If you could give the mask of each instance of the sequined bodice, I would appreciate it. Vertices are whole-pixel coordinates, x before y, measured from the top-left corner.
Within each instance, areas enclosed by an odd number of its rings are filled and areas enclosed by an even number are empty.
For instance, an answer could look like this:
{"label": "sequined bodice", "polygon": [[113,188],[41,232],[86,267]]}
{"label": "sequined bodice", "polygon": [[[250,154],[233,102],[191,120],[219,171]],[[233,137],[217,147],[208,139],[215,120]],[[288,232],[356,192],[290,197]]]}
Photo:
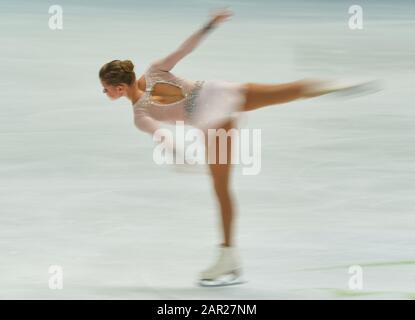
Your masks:
{"label": "sequined bodice", "polygon": [[[194,106],[194,101],[198,90],[204,82],[202,81],[193,81],[178,77],[170,72],[160,70],[151,65],[145,72],[144,75],[146,83],[146,87],[144,92],[137,102],[133,105],[136,114],[145,112],[155,119],[165,121],[172,121],[184,119],[190,115]],[[159,103],[152,100],[151,94],[156,83],[166,83],[180,88],[184,96],[184,98],[169,104]]]}
{"label": "sequined bodice", "polygon": [[[168,72],[156,69],[154,67],[150,66],[144,74],[146,85],[145,91],[138,101],[134,105],[147,105],[151,106],[153,105],[167,107],[171,107],[177,105],[183,104],[189,95],[196,85],[196,81],[192,81],[178,77],[170,72]],[[164,83],[168,84],[173,85],[180,88],[184,96],[184,98],[169,104],[159,103],[151,99],[151,93],[154,87],[158,83]]]}

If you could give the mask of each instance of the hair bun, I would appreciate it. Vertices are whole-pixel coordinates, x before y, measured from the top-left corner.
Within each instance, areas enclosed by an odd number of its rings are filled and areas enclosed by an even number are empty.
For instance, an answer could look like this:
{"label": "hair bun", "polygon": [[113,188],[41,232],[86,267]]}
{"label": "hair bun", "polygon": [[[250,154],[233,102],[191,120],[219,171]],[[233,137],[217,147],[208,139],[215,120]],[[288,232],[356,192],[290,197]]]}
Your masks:
{"label": "hair bun", "polygon": [[109,85],[116,86],[124,83],[128,85],[132,85],[135,81],[134,64],[129,60],[112,60],[102,66],[99,72],[99,76],[102,81]]}
{"label": "hair bun", "polygon": [[134,68],[134,67],[133,63],[129,60],[125,60],[121,61],[120,65],[122,69],[126,72],[133,72]]}

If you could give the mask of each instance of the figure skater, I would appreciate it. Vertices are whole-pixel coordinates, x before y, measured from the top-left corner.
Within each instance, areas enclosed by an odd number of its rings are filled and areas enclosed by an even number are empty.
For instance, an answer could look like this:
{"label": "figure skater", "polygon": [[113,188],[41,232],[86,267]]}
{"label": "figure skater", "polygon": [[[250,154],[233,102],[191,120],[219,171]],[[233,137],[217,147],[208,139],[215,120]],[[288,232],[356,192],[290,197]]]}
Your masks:
{"label": "figure skater", "polygon": [[[170,123],[180,121],[203,130],[210,128],[230,130],[236,126],[233,116],[234,112],[246,112],[272,105],[284,103],[299,99],[314,97],[334,92],[358,88],[361,84],[339,85],[334,82],[319,80],[301,80],[282,84],[252,83],[239,83],[215,80],[193,81],[178,77],[170,72],[177,63],[194,50],[210,31],[229,18],[233,13],[227,9],[222,9],[211,15],[207,23],[194,33],[175,50],[163,58],[153,61],[137,81],[134,71],[134,64],[129,60],[114,60],[103,65],[99,72],[99,76],[104,92],[112,100],[125,97],[132,102],[135,125],[141,130],[151,135],[155,141],[160,127],[160,121]],[[215,263],[200,274],[199,283],[203,285],[221,285],[241,283],[242,263],[233,239],[234,201],[230,188],[231,158],[230,154],[232,146],[228,141],[226,163],[209,163],[209,171],[220,211],[223,241],[218,247],[218,257]],[[219,149],[218,140],[211,147]]]}

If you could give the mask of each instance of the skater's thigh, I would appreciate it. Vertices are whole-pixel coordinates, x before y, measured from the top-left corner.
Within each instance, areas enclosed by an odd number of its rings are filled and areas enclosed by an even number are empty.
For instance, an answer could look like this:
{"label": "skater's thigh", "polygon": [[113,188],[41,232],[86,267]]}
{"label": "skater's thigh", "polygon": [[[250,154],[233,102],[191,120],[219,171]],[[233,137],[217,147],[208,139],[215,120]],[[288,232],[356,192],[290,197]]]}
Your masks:
{"label": "skater's thigh", "polygon": [[264,107],[275,104],[284,103],[301,97],[302,91],[304,86],[301,81],[294,81],[296,82],[280,83],[244,83],[245,93],[245,102],[242,108],[245,111],[249,111]]}
{"label": "skater's thigh", "polygon": [[[232,140],[230,134],[226,139],[226,144],[224,143],[225,141],[224,137],[220,138],[219,134],[209,140],[208,134],[205,139],[207,153],[206,158],[210,160],[209,167],[212,177],[217,188],[227,188],[231,166],[232,146]],[[234,121],[230,120],[225,123],[216,129],[223,129],[227,132],[231,129],[235,128]],[[222,143],[219,141],[222,140]],[[219,156],[222,155],[222,158]]]}

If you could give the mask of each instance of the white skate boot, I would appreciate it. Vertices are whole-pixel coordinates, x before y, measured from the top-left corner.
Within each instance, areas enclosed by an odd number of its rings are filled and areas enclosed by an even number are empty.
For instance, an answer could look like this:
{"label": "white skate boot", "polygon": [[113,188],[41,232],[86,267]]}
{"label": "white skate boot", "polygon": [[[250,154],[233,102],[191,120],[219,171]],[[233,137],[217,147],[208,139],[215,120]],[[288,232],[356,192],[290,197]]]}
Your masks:
{"label": "white skate boot", "polygon": [[244,283],[241,277],[242,273],[242,269],[241,262],[239,256],[235,247],[229,247],[219,246],[219,256],[216,262],[209,268],[202,272],[201,272],[199,280],[199,285],[212,287],[213,286],[221,286],[239,284]]}
{"label": "white skate boot", "polygon": [[379,80],[329,80],[307,79],[303,80],[303,82],[307,84],[304,94],[304,97],[308,98],[322,95],[335,93],[336,95],[347,96],[351,96],[364,95],[376,92],[381,90],[381,85]]}

